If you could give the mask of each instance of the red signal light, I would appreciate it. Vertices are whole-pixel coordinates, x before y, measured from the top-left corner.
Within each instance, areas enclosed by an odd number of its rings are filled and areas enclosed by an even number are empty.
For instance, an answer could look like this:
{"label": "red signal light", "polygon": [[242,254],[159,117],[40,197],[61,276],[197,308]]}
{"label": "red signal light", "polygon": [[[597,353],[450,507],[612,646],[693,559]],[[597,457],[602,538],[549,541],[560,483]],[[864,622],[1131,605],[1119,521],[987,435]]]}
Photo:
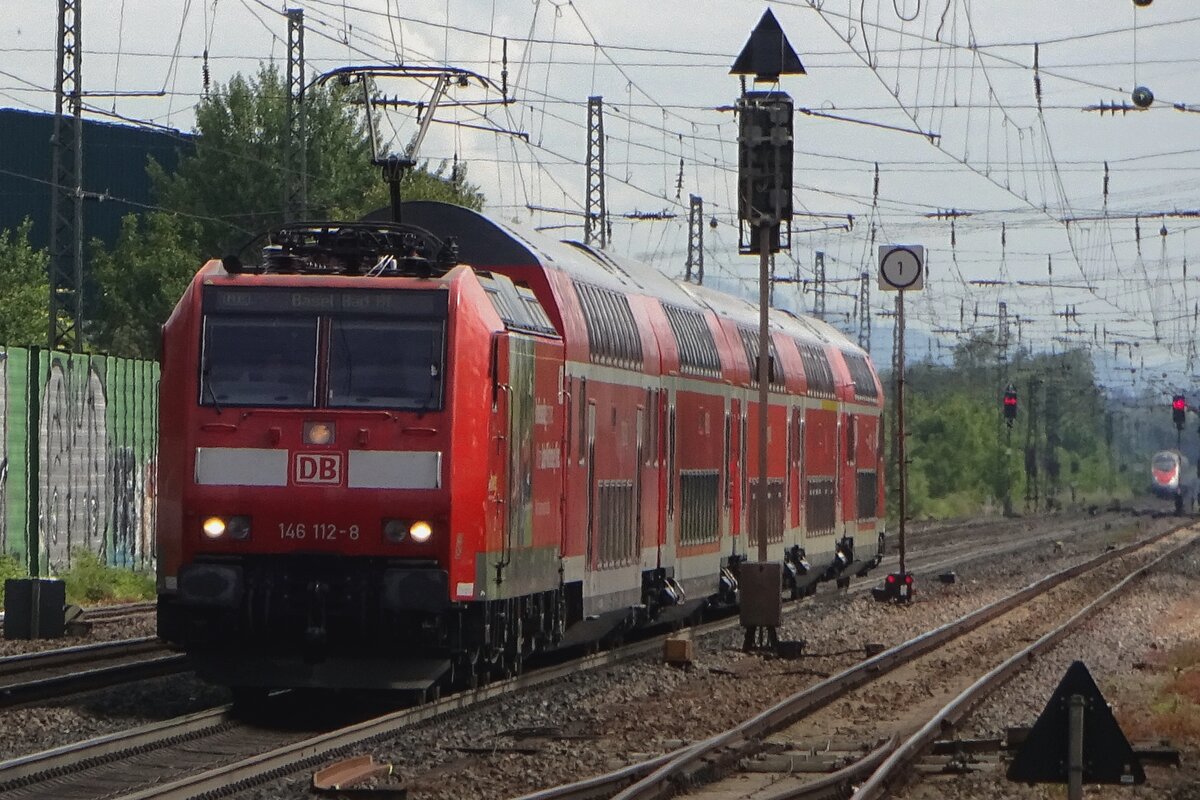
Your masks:
{"label": "red signal light", "polygon": [[1016,396],[1012,395],[1005,395],[1003,402],[1005,406],[1016,406],[1018,401]]}
{"label": "red signal light", "polygon": [[1175,396],[1173,400],[1173,409],[1176,410],[1181,411],[1186,409],[1186,404],[1184,396]]}
{"label": "red signal light", "polygon": [[896,580],[896,576],[893,574],[888,574],[886,577],[886,582],[889,584],[893,584]]}
{"label": "red signal light", "polygon": [[912,585],[914,581],[912,574],[905,574],[905,584]]}

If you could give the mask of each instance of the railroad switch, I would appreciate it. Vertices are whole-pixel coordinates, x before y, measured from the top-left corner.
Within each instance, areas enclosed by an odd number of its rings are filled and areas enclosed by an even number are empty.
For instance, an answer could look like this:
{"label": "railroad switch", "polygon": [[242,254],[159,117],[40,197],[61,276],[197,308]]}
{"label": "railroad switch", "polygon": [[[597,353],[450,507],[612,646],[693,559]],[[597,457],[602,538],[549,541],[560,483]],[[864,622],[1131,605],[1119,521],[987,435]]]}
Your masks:
{"label": "railroad switch", "polygon": [[915,593],[914,578],[911,572],[897,573],[887,574],[883,587],[873,587],[872,592],[873,598],[880,602],[899,602],[907,603],[911,601]]}

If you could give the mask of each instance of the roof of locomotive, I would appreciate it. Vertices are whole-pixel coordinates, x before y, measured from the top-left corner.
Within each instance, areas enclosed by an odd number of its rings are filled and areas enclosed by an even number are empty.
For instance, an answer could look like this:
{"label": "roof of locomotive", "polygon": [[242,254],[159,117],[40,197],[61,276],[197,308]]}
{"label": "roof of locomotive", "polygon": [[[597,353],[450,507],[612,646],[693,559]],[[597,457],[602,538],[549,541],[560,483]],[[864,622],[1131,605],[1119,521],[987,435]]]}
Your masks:
{"label": "roof of locomotive", "polygon": [[[453,236],[457,239],[460,262],[482,269],[534,265],[560,270],[575,279],[595,285],[654,297],[665,303],[694,308],[707,307],[719,316],[744,326],[757,327],[758,308],[746,300],[706,287],[679,282],[646,265],[621,258],[578,242],[559,241],[523,226],[506,224],[464,207],[436,201],[416,200],[402,203],[403,222],[421,227],[442,238]],[[861,349],[837,329],[820,320],[773,308],[769,319],[773,330],[803,341],[831,344],[841,350],[862,353]],[[387,211],[377,211],[367,218],[376,221],[389,215]]]}

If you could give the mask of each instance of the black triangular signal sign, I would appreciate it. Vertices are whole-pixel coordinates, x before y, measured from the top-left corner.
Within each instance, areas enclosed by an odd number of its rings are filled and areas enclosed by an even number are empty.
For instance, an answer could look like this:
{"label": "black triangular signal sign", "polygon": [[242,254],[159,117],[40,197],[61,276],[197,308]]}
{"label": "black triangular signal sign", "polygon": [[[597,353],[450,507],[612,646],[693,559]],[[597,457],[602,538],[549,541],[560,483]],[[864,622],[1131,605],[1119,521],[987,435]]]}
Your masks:
{"label": "black triangular signal sign", "polygon": [[1069,668],[1008,769],[1007,778],[1012,781],[1032,783],[1067,783],[1069,725],[1071,696],[1078,695],[1084,699],[1083,730],[1083,784],[1141,784],[1145,782],[1145,774],[1139,761],[1086,667],[1082,662],[1076,661]]}
{"label": "black triangular signal sign", "polygon": [[762,17],[730,70],[731,74],[753,74],[756,80],[775,80],[782,74],[806,74],[806,71],[772,12],[768,9]]}

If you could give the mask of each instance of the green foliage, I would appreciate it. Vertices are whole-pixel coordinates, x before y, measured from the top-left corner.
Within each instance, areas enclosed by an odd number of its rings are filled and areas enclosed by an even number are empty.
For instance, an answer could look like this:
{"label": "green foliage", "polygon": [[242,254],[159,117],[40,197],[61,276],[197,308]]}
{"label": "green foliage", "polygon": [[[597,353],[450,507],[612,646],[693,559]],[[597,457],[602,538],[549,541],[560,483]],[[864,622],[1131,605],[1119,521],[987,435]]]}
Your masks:
{"label": "green foliage", "polygon": [[0,555],[0,605],[3,605],[4,595],[4,587],[6,579],[28,577],[28,571],[26,566],[13,555],[5,553]]}
{"label": "green foliage", "polygon": [[27,219],[14,231],[0,231],[0,299],[0,344],[11,346],[45,345],[48,334],[48,313],[49,291],[47,266],[48,260],[46,252],[32,249],[28,237],[32,223]]}
{"label": "green foliage", "polygon": [[94,343],[103,351],[130,357],[151,359],[157,357],[159,346],[159,326],[165,321],[194,274],[199,262],[196,241],[199,227],[190,220],[171,214],[156,212],[141,217],[131,214],[123,219],[121,232],[113,251],[105,251],[98,243],[94,243],[93,272],[101,291],[96,303]]}
{"label": "green foliage", "polygon": [[[1003,508],[1007,495],[1013,510],[1034,509],[1058,508],[1073,504],[1100,503],[1131,494],[1131,480],[1142,471],[1121,472],[1118,463],[1124,445],[1114,433],[1113,415],[1095,382],[1090,356],[1084,351],[1035,355],[1020,351],[1001,375],[995,342],[986,335],[965,342],[955,349],[953,367],[929,362],[914,364],[907,372],[906,418],[908,471],[908,512],[911,517],[959,517]],[[1000,401],[1006,384],[1016,386],[1020,400],[1018,419],[1011,430],[1003,424]],[[897,509],[895,457],[889,459],[889,507],[894,515]],[[1036,469],[1027,475],[1026,464]]]}
{"label": "green foliage", "polygon": [[[149,170],[165,206],[199,218],[199,250],[203,257],[220,256],[237,250],[255,235],[282,222],[286,174],[283,163],[287,116],[287,86],[276,66],[263,64],[252,79],[239,74],[200,101],[196,108],[196,139],[194,152],[182,160],[176,173],[169,176],[152,161]],[[306,90],[306,160],[308,217],[315,219],[354,219],[387,204],[387,189],[371,159],[369,135],[361,109],[350,102],[359,89],[331,84]],[[483,200],[477,188],[467,183],[463,170],[448,177],[445,165],[433,170],[426,165],[411,172],[401,185],[405,199],[427,198],[448,200],[479,209]]]}
{"label": "green foliage", "polygon": [[148,600],[155,598],[155,582],[152,576],[136,571],[108,566],[97,555],[85,550],[77,550],[72,553],[72,562],[70,568],[58,576],[65,581],[67,602],[80,605]]}

